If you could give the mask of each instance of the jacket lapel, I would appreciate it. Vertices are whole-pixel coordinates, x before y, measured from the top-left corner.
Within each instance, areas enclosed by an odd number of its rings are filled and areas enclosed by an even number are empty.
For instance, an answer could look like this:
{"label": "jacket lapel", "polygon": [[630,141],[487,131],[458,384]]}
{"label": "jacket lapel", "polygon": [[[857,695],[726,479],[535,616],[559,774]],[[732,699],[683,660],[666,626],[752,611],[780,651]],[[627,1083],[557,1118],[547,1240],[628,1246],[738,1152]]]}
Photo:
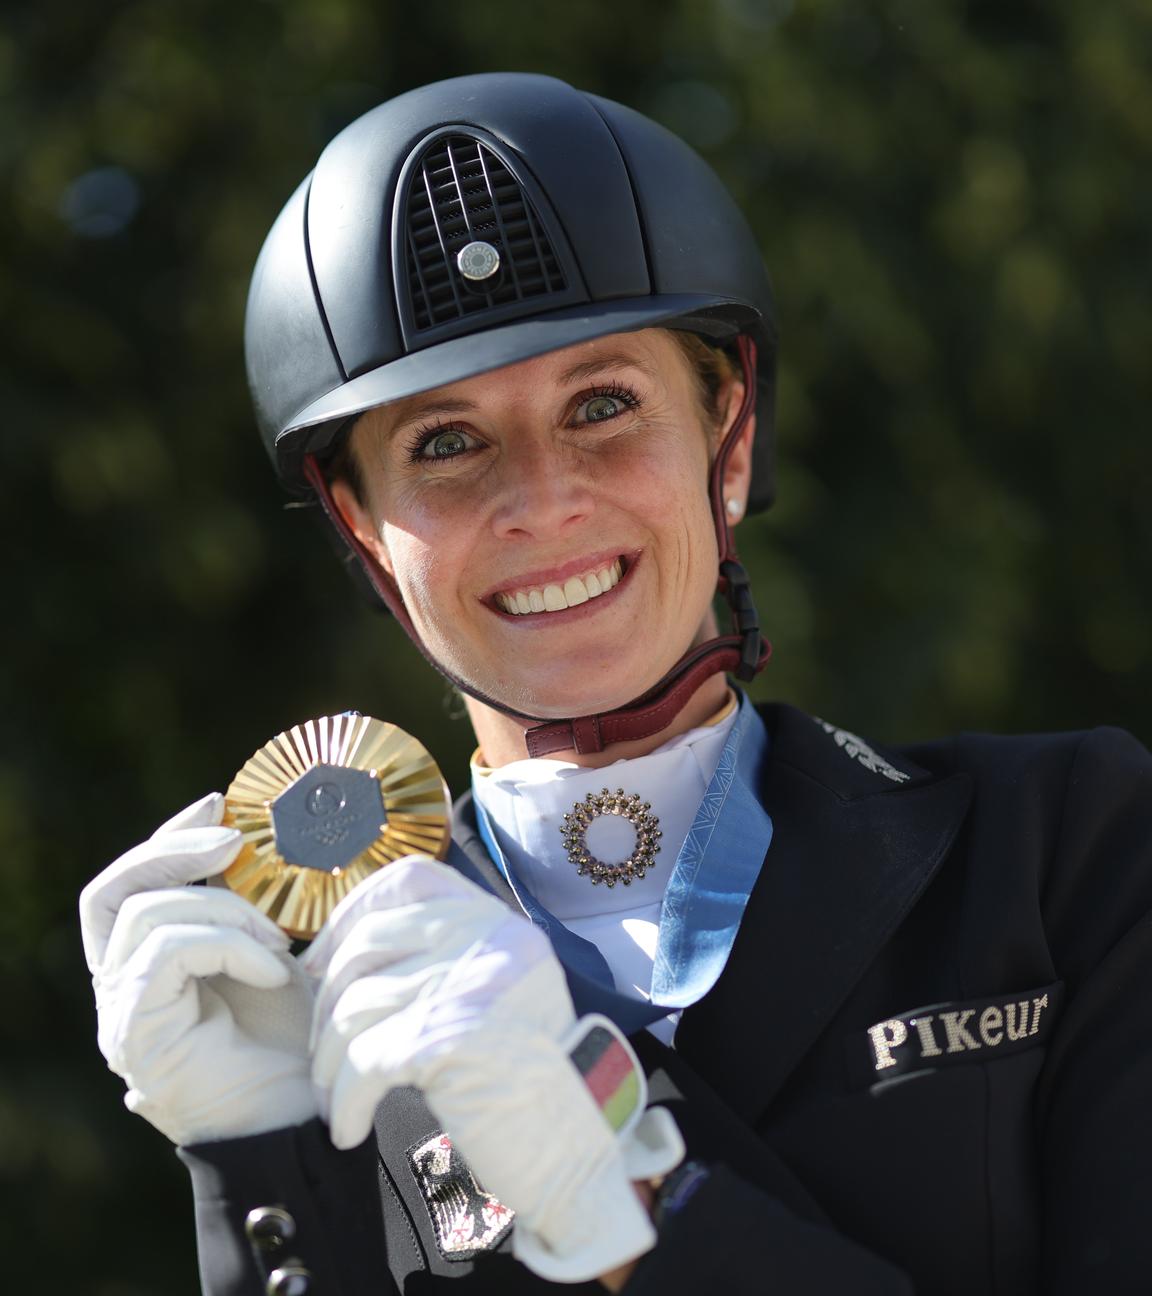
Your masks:
{"label": "jacket lapel", "polygon": [[948,852],[964,818],[971,795],[970,779],[962,774],[938,780],[904,759],[881,755],[859,740],[785,706],[764,714],[770,729],[775,725],[763,796],[774,825],[773,839],[726,968],[709,996],[685,1012],[676,1039],[677,1049],[747,1121],[756,1121],[874,958],[922,894]]}
{"label": "jacket lapel", "polygon": [[676,1050],[666,1046],[644,1029],[631,1038],[647,1076],[649,1102],[665,1106],[674,1117],[684,1139],[688,1158],[711,1164],[722,1162],[743,1178],[755,1184],[798,1215],[818,1223],[828,1223],[824,1212],[769,1144],[755,1133]]}
{"label": "jacket lapel", "polygon": [[453,807],[452,838],[446,862],[519,912],[520,906],[512,888],[490,856],[478,832],[472,793],[468,791],[456,800]]}

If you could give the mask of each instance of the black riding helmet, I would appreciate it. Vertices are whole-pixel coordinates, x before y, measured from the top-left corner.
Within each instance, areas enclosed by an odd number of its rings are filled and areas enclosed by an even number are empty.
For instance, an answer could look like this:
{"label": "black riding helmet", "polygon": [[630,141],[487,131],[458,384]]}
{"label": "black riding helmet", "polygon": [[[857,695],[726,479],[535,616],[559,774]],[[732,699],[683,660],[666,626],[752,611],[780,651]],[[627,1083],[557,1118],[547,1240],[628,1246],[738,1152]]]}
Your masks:
{"label": "black riding helmet", "polygon": [[[249,380],[262,437],[285,485],[298,495],[314,491],[363,563],[379,594],[415,638],[395,588],[359,547],[331,503],[319,465],[339,448],[356,416],[373,407],[599,336],[655,326],[687,330],[738,352],[749,387],[743,418],[756,406],[757,432],[748,509],[767,508],[773,497],[773,391],[775,336],[770,286],[751,229],[712,169],[679,138],[633,110],[542,75],[504,73],[455,78],[407,92],[367,113],[337,135],[277,219],[258,258],[249,295],[245,338]],[[734,669],[747,679],[767,658],[716,490],[712,493],[721,557],[720,585],[733,605],[738,636],[697,649],[636,706],[582,721],[561,734],[555,721],[529,731],[529,749],[538,753],[565,743],[583,751],[642,734],[641,711],[662,728],[711,670]],[[533,725],[528,718],[487,697],[480,699]]]}

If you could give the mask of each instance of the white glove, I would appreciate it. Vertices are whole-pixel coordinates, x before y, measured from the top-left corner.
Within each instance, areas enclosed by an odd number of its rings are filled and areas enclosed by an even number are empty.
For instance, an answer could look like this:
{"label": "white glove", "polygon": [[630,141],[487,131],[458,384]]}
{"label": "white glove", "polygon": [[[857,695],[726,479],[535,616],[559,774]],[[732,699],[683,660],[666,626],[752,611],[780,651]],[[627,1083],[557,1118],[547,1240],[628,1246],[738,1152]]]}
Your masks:
{"label": "white glove", "polygon": [[314,988],[289,953],[289,938],[254,907],[227,889],[183,885],[224,871],[240,849],[240,832],[220,826],[224,798],[213,793],[166,822],[149,840],[125,854],[86,886],[80,897],[81,930],[96,995],[99,1046],[111,1069],[127,1081],[126,1104],[176,1143],[187,1144],[244,1136],[300,1123],[318,1112],[309,1079],[308,1038]]}
{"label": "white glove", "polygon": [[[652,1247],[656,1235],[630,1181],[668,1172],[683,1157],[683,1145],[670,1114],[657,1108],[630,1122],[617,1137],[567,1053],[576,1021],[562,970],[542,932],[450,868],[425,858],[409,857],[366,880],[339,905],[302,961],[322,982],[317,1002],[313,1078],[336,1147],[354,1146],[366,1136],[377,1104],[393,1086],[417,1085],[484,1187],[518,1212],[512,1250],[531,1270],[552,1281],[583,1282],[632,1260]],[[643,1072],[632,1056],[638,1080],[637,1116],[644,1106]]]}

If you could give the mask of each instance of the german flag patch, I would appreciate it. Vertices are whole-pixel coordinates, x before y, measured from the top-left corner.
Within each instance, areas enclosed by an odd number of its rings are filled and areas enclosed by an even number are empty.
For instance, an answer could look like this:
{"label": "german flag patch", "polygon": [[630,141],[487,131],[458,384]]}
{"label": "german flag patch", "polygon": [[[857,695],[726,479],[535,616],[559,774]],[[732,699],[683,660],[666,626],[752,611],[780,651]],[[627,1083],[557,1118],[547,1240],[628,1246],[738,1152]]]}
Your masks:
{"label": "german flag patch", "polygon": [[628,1133],[643,1114],[648,1096],[644,1072],[630,1044],[617,1026],[606,1017],[594,1014],[580,1019],[567,1043],[569,1058],[580,1074],[610,1127],[620,1137]]}

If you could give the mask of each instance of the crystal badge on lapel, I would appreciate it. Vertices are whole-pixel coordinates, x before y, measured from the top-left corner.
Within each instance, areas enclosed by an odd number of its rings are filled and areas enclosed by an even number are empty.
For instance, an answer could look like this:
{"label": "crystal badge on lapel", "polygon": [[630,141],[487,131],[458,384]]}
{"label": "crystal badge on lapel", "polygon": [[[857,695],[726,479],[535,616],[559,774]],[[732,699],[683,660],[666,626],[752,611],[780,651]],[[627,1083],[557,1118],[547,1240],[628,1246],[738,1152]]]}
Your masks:
{"label": "crystal badge on lapel", "polygon": [[[605,787],[600,794],[588,793],[584,799],[575,803],[571,812],[564,814],[560,829],[569,862],[576,865],[578,875],[590,876],[593,886],[603,882],[611,889],[619,882],[626,886],[645,877],[647,870],[653,867],[662,834],[657,816],[652,814],[650,802],[642,802],[637,794],[626,794],[621,787],[613,794]],[[635,834],[635,847],[628,857],[616,863],[607,863],[595,857],[590,851],[587,840],[587,830],[593,820],[604,815],[620,816],[632,824]]]}

